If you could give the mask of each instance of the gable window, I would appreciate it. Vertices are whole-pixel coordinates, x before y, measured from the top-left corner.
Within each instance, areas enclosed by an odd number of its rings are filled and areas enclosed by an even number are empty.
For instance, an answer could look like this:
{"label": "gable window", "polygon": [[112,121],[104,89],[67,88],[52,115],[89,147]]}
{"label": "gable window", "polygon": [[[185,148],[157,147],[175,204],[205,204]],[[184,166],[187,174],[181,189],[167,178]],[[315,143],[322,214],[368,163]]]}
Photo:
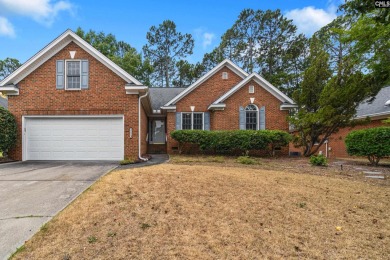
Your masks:
{"label": "gable window", "polygon": [[222,79],[228,79],[228,72],[222,72]]}
{"label": "gable window", "polygon": [[66,61],[66,89],[81,89],[81,61]]}
{"label": "gable window", "polygon": [[250,85],[249,88],[249,93],[252,94],[255,92],[254,87],[254,85]]}
{"label": "gable window", "polygon": [[250,104],[245,109],[245,122],[246,130],[257,130],[258,128],[258,111],[259,113],[257,106]]}
{"label": "gable window", "polygon": [[203,113],[182,113],[182,128],[180,129],[187,130],[203,130],[204,126]]}

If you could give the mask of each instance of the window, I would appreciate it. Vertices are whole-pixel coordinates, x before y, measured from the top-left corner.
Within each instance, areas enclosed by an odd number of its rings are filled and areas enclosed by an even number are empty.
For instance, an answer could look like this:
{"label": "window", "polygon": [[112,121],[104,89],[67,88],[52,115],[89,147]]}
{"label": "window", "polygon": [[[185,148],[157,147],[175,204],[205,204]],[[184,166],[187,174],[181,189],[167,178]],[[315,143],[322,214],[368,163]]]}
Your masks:
{"label": "window", "polygon": [[251,104],[245,108],[246,122],[246,130],[257,130],[258,128],[258,109],[255,105]]}
{"label": "window", "polygon": [[251,85],[249,87],[249,93],[252,94],[255,92],[254,87],[255,86]]}
{"label": "window", "polygon": [[192,114],[190,113],[182,113],[182,129],[185,130],[191,130],[192,128]]}
{"label": "window", "polygon": [[201,113],[194,113],[193,116],[193,129],[196,130],[203,130],[203,114]]}
{"label": "window", "polygon": [[185,130],[203,130],[203,113],[182,113],[182,129]]}
{"label": "window", "polygon": [[77,89],[75,90],[81,89],[81,62],[79,61],[66,61],[66,89]]}
{"label": "window", "polygon": [[222,72],[222,79],[228,79],[228,72]]}

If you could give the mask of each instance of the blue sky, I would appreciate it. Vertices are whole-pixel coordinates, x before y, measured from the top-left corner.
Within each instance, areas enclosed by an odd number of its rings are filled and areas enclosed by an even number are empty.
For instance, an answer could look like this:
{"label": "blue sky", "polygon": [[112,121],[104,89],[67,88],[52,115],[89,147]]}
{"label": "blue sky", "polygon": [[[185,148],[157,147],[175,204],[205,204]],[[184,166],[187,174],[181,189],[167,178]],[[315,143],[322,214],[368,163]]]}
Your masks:
{"label": "blue sky", "polygon": [[195,40],[194,54],[187,59],[191,62],[201,61],[204,53],[209,52],[219,43],[221,35],[231,26],[237,18],[241,10],[246,8],[259,9],[279,9],[298,26],[299,31],[304,33],[308,36],[335,18],[340,0],[274,0],[270,1],[260,0],[151,0],[106,1],[88,0],[83,1],[69,0],[0,0],[0,60],[10,56],[24,62],[68,28],[76,30],[79,26],[85,30],[91,29],[114,34],[118,40],[122,40],[129,43],[139,51],[146,42],[146,34],[151,26],[160,24],[163,20],[170,19],[176,23],[178,31],[192,34]]}

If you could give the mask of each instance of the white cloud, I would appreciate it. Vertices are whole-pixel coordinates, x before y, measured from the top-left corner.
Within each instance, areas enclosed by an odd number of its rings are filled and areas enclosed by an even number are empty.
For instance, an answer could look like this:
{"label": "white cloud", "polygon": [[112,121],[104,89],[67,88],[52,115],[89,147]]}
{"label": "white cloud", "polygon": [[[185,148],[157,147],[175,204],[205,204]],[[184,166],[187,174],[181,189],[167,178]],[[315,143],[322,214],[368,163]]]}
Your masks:
{"label": "white cloud", "polygon": [[201,41],[203,49],[205,49],[212,44],[214,39],[215,39],[215,34],[210,32],[206,32],[206,29],[204,28],[198,28],[194,30],[195,39]]}
{"label": "white cloud", "polygon": [[202,44],[203,48],[207,48],[208,46],[212,44],[213,39],[215,38],[215,34],[211,33],[206,33],[208,32],[204,33],[203,34],[203,40]]}
{"label": "white cloud", "polygon": [[285,16],[288,18],[293,20],[293,23],[298,27],[298,32],[303,33],[307,36],[311,36],[315,32],[332,21],[337,17],[337,8],[333,3],[328,3],[329,5],[326,10],[322,9],[318,9],[314,7],[310,6],[299,9],[294,9],[286,12]]}
{"label": "white cloud", "polygon": [[56,17],[60,11],[67,11],[72,12],[73,6],[70,2],[66,1],[60,1],[54,2],[50,0],[0,0],[0,8],[7,13],[12,13],[18,15],[29,17],[40,23],[50,26],[54,21]]}
{"label": "white cloud", "polygon": [[15,32],[12,24],[4,17],[1,17],[0,15],[0,35],[9,36],[9,37],[13,37],[15,36]]}

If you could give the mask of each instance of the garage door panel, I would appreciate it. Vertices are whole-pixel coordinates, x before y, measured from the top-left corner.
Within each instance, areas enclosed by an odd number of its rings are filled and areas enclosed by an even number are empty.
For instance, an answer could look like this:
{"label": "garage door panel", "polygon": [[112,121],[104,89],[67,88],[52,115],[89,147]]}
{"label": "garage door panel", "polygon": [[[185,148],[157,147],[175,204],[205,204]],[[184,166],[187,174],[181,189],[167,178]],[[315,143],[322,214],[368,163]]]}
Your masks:
{"label": "garage door panel", "polygon": [[124,137],[123,118],[119,117],[107,118],[68,118],[26,118],[26,160],[119,160],[123,159],[124,153]]}

